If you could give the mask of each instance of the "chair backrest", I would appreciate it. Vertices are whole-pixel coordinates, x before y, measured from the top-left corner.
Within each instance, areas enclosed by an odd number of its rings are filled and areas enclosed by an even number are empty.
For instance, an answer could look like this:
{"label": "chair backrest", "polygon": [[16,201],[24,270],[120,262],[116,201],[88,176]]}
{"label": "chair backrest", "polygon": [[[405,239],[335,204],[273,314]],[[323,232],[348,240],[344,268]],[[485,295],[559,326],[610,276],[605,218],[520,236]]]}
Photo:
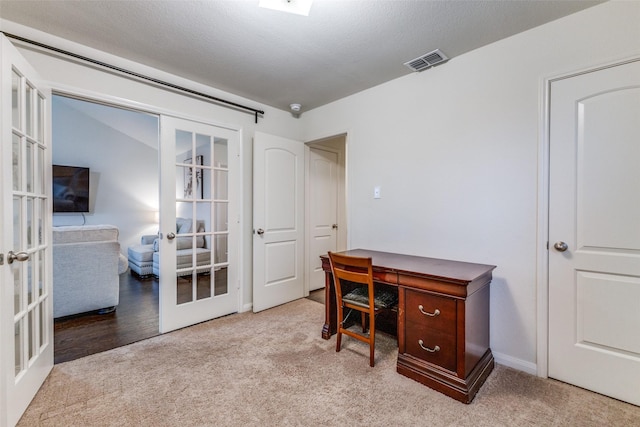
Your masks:
{"label": "chair backrest", "polygon": [[357,257],[328,252],[331,268],[333,275],[336,294],[338,301],[342,301],[342,285],[341,280],[343,280],[367,286],[369,298],[369,305],[373,306],[374,291],[373,278],[372,261],[371,257]]}

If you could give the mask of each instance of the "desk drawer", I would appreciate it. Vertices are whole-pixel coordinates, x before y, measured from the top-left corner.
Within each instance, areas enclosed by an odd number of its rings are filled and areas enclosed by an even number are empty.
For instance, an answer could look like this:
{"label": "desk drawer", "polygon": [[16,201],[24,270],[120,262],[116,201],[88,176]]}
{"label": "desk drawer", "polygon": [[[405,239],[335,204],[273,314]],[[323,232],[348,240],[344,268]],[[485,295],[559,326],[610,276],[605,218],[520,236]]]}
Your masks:
{"label": "desk drawer", "polygon": [[451,334],[431,329],[423,324],[421,327],[415,324],[409,324],[407,328],[405,347],[405,352],[410,355],[439,366],[450,371],[455,372],[457,367],[456,360],[456,338],[455,334]]}
{"label": "desk drawer", "polygon": [[435,330],[455,336],[456,330],[456,300],[451,298],[442,297],[422,292],[414,291],[407,289],[405,295],[405,309],[406,323],[415,325],[419,327],[423,325],[429,329]]}
{"label": "desk drawer", "polygon": [[409,289],[405,289],[405,353],[453,372],[457,371],[457,321],[457,304],[455,299]]}
{"label": "desk drawer", "polygon": [[378,282],[389,283],[395,285],[397,285],[398,278],[396,273],[389,272],[385,271],[380,271],[374,268],[373,271],[373,278],[374,282]]}

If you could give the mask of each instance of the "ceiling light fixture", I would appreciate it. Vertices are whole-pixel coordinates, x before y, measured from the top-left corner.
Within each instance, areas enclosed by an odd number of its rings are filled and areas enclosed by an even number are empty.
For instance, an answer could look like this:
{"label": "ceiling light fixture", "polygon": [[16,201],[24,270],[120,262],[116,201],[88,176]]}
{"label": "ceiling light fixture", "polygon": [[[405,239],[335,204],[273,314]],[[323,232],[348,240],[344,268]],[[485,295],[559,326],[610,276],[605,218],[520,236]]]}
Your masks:
{"label": "ceiling light fixture", "polygon": [[313,0],[260,0],[258,6],[260,7],[299,15],[308,16]]}

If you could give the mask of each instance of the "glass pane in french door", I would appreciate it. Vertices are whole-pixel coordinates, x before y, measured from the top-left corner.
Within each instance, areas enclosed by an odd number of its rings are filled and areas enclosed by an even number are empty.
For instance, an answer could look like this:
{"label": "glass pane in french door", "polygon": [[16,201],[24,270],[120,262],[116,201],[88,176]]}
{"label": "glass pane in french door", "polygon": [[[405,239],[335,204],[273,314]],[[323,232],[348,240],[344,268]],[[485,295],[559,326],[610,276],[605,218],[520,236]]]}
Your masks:
{"label": "glass pane in french door", "polygon": [[176,189],[177,289],[177,303],[181,304],[228,293],[227,271],[228,267],[228,215],[229,205],[227,140],[178,130],[176,134]]}
{"label": "glass pane in french door", "polygon": [[213,180],[212,184],[214,189],[213,199],[214,205],[214,213],[213,220],[214,228],[213,243],[212,245],[215,249],[214,253],[213,266],[215,279],[214,292],[215,295],[221,295],[225,294],[229,291],[228,286],[227,274],[229,263],[228,251],[229,221],[229,186],[228,141],[219,137],[214,143],[214,155]]}
{"label": "glass pane in french door", "polygon": [[45,143],[44,96],[22,75],[14,69],[12,77],[12,181],[13,218],[12,223],[13,241],[11,269],[13,280],[13,295],[15,343],[14,359],[16,377],[21,376],[40,354],[43,348],[49,344],[46,331],[50,327],[46,303],[50,295],[50,284],[47,280],[45,261],[49,250],[45,229],[48,220],[49,204],[45,187],[45,168],[48,147]]}

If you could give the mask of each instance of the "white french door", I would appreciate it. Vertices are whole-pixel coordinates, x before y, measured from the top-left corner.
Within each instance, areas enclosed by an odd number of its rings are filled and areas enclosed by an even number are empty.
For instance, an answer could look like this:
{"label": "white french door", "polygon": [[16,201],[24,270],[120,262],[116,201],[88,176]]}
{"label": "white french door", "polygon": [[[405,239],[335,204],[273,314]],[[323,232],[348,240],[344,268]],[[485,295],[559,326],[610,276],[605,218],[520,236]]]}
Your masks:
{"label": "white french door", "polygon": [[159,252],[154,255],[159,266],[160,290],[160,332],[163,333],[238,311],[238,267],[239,215],[238,204],[240,191],[239,180],[239,136],[237,131],[197,122],[161,115],[160,188],[160,215]]}
{"label": "white french door", "polygon": [[300,142],[262,133],[256,132],[254,140],[254,202],[253,269],[253,312],[261,311],[303,297],[304,289],[304,144]]}
{"label": "white french door", "polygon": [[630,63],[551,82],[549,237],[549,376],[640,406],[640,61]]}
{"label": "white french door", "polygon": [[325,255],[330,251],[337,251],[338,215],[338,183],[339,179],[338,164],[338,153],[311,147],[309,151],[309,224],[310,234],[308,266],[309,290],[311,291],[323,288],[325,284],[325,276],[321,261],[320,256]]}
{"label": "white french door", "polygon": [[15,425],[53,367],[53,328],[52,299],[50,173],[51,168],[50,135],[50,90],[39,85],[37,74],[5,37],[0,34],[1,61],[0,66],[0,100],[1,104],[0,133],[2,141],[0,152],[0,169],[3,173],[0,188],[1,209],[0,218],[2,233],[0,239],[0,379],[0,427]]}

